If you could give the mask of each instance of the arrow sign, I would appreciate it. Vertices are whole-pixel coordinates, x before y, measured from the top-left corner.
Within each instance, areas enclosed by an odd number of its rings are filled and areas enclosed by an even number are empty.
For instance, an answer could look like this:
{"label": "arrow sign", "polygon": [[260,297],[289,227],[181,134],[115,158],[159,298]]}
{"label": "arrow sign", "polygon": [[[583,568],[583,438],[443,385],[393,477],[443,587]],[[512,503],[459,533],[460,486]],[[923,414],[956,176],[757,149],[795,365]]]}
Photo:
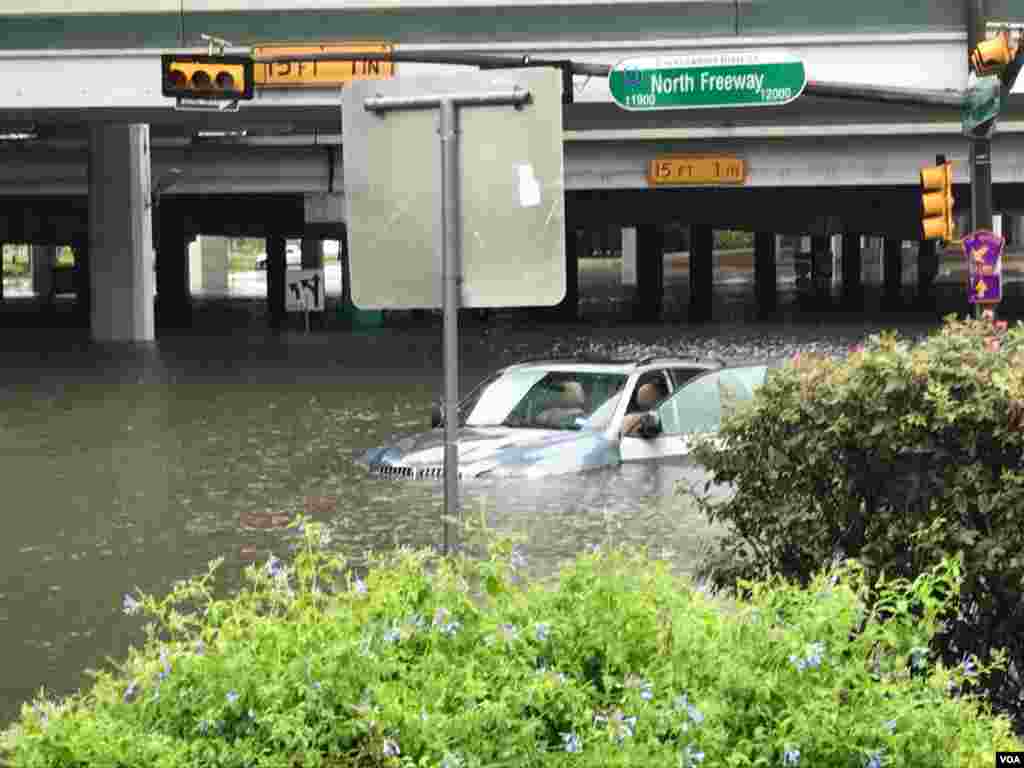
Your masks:
{"label": "arrow sign", "polygon": [[713,52],[681,56],[644,57],[628,59],[618,63],[609,74],[609,87],[614,100],[622,108],[633,111],[751,106],[776,106],[788,103],[799,97],[806,85],[805,67],[800,59],[784,52],[770,51],[766,52]]}

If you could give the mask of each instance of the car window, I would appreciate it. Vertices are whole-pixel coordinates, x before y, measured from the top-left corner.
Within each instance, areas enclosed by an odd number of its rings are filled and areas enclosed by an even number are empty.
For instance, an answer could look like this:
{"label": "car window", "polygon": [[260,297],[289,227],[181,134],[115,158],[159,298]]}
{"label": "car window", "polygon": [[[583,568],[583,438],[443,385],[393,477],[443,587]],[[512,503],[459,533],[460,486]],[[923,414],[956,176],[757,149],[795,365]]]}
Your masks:
{"label": "car window", "polygon": [[680,389],[688,382],[701,374],[706,372],[707,368],[684,367],[686,368],[675,368],[671,369],[671,374],[674,384],[674,390]]}
{"label": "car window", "polygon": [[684,434],[715,431],[720,427],[723,417],[730,415],[739,405],[752,399],[754,392],[764,381],[767,368],[763,366],[752,366],[709,373],[695,379],[658,408],[663,434]]}
{"label": "car window", "polygon": [[[503,426],[554,429],[569,429],[600,428],[602,418],[606,422],[610,415],[604,405],[621,391],[627,379],[625,374],[528,369],[508,372],[482,387],[476,399],[466,411],[465,425],[470,426]],[[597,417],[593,423],[589,420],[593,416]]]}

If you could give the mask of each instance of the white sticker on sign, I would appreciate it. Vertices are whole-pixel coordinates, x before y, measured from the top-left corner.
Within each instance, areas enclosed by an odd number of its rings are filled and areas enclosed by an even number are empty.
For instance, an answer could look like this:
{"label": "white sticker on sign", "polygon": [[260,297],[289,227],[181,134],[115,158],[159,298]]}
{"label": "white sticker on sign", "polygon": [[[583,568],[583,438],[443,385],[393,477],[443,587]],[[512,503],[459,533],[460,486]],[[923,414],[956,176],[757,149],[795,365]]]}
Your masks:
{"label": "white sticker on sign", "polygon": [[532,166],[530,164],[518,165],[519,185],[519,197],[521,207],[531,207],[539,205],[541,201],[540,186],[538,181],[534,175]]}

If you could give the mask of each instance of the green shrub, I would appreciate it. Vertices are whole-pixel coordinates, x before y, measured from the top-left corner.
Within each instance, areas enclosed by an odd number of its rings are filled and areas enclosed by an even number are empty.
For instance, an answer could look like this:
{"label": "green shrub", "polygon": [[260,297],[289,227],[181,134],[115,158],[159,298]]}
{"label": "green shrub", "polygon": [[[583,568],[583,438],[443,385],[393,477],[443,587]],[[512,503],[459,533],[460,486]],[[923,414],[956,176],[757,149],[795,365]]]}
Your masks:
{"label": "green shrub", "polygon": [[206,575],[178,584],[167,597],[125,597],[125,609],[150,615],[146,642],[114,671],[98,673],[92,689],[59,702],[39,698],[3,736],[0,750],[14,766],[574,766],[813,766],[817,768],[877,766],[992,766],[996,749],[1020,748],[1005,722],[971,697],[949,698],[948,687],[969,685],[975,670],[929,667],[920,654],[946,605],[936,594],[956,594],[959,565],[951,560],[915,580],[873,584],[881,600],[869,611],[866,572],[852,562],[822,573],[805,589],[779,581],[746,585],[751,598],[738,603],[693,587],[638,551],[596,550],[579,557],[551,584],[526,580],[523,554],[507,541],[495,541],[486,560],[401,551],[376,559],[365,579],[354,578],[339,559],[320,548],[319,526],[307,523],[291,566],[274,559],[246,570],[247,584],[232,598],[216,598],[211,590],[216,563]]}
{"label": "green shrub", "polygon": [[730,527],[713,566],[722,582],[771,572],[804,582],[832,556],[857,558],[874,574],[884,573],[912,578],[946,556],[959,555],[964,559],[963,610],[950,616],[932,646],[948,665],[971,653],[986,661],[997,648],[1007,649],[1011,665],[985,675],[982,681],[993,705],[1020,718],[1023,689],[1018,673],[1024,673],[1024,605],[1020,599],[1024,564],[1024,330],[985,320],[958,321],[950,316],[941,329],[916,345],[884,333],[842,360],[800,357],[771,377],[751,404],[726,422],[720,433],[723,451],[704,443],[696,453],[718,482],[733,484],[736,494],[708,511],[712,520]]}

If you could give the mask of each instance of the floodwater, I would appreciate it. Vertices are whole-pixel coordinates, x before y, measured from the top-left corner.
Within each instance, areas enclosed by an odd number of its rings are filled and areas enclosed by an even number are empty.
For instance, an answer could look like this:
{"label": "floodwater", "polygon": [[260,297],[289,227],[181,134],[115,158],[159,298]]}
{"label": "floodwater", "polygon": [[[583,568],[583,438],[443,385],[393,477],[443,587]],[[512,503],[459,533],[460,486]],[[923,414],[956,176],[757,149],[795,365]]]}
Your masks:
{"label": "floodwater", "polygon": [[[40,687],[63,695],[88,682],[82,671],[122,656],[141,636],[141,621],[121,613],[122,596],[135,588],[163,594],[176,580],[198,573],[214,557],[225,556],[228,584],[245,565],[286,551],[288,534],[274,525],[302,511],[330,525],[334,545],[358,563],[368,549],[440,546],[443,494],[440,484],[371,478],[352,460],[365,450],[399,435],[428,428],[430,407],[442,390],[442,334],[435,324],[346,332],[269,334],[258,331],[165,337],[153,345],[91,345],[74,329],[13,329],[0,332],[0,501],[4,534],[0,539],[0,724],[7,723]],[[531,567],[544,574],[589,545],[607,542],[642,544],[685,571],[713,533],[675,491],[681,475],[673,468],[636,465],[597,474],[508,487],[483,484],[463,487],[463,514],[485,517],[492,528],[521,534]],[[711,354],[727,358],[790,354],[797,348],[839,352],[885,323],[719,324],[692,327],[676,321],[651,326],[624,324],[609,317],[570,325],[502,323],[464,328],[460,347],[462,391],[499,366],[531,358],[571,354]],[[917,323],[917,331],[934,324],[934,317]]]}

